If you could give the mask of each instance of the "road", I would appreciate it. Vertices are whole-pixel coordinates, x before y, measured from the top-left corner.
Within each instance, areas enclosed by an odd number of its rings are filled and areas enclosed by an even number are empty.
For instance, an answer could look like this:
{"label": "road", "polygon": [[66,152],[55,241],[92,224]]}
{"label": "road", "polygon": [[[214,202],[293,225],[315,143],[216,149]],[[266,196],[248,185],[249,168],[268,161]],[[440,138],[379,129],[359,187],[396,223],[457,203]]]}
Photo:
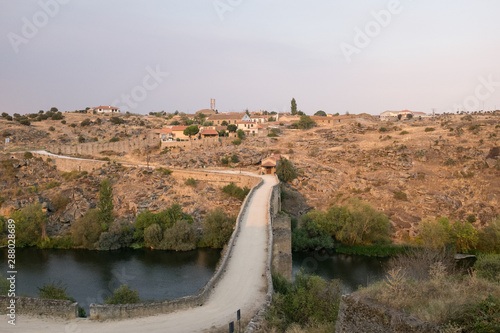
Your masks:
{"label": "road", "polygon": [[204,305],[199,307],[155,316],[114,321],[99,322],[86,319],[79,319],[69,320],[33,317],[18,315],[16,326],[7,324],[7,317],[3,315],[0,324],[0,332],[12,333],[16,332],[31,333],[55,332],[74,333],[114,332],[121,333],[152,332],[208,332],[215,328],[224,327],[226,332],[228,323],[236,319],[236,310],[241,309],[242,316],[245,321],[250,320],[265,301],[265,296],[267,292],[266,268],[268,251],[268,208],[272,188],[276,183],[275,176],[261,176],[264,182],[262,186],[256,190],[250,200],[248,208],[243,217],[240,232],[227,265],[225,273]]}

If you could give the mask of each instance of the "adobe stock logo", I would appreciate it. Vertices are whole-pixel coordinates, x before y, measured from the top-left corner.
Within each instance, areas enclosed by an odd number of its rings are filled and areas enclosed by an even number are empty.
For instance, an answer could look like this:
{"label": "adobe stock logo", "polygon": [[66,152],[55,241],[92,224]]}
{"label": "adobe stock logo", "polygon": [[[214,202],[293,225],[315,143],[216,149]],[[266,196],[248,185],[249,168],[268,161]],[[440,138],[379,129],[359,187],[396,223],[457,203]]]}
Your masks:
{"label": "adobe stock logo", "polygon": [[124,110],[127,109],[129,110],[137,108],[140,102],[144,101],[147,97],[148,93],[158,88],[165,78],[169,76],[169,72],[162,72],[159,65],[156,65],[156,68],[154,69],[149,66],[146,67],[146,72],[149,73],[145,75],[142,80],[142,84],[134,86],[131,90],[129,94],[121,94],[120,99],[117,99],[112,102],[112,105]]}
{"label": "adobe stock logo", "polygon": [[213,3],[214,8],[221,21],[224,21],[225,17],[224,17],[226,12],[231,12],[236,8],[242,4],[243,0],[215,0]]}
{"label": "adobe stock logo", "polygon": [[351,63],[353,55],[361,53],[361,51],[370,45],[373,39],[380,35],[383,29],[389,26],[394,16],[398,15],[402,12],[403,8],[399,0],[390,0],[387,4],[387,9],[383,9],[379,11],[371,11],[371,15],[373,19],[366,23],[362,29],[357,26],[353,29],[355,34],[353,38],[352,44],[345,42],[340,43],[340,48],[348,64]]}
{"label": "adobe stock logo", "polygon": [[453,113],[460,110],[465,111],[478,111],[482,109],[483,103],[491,97],[500,86],[500,82],[494,80],[493,74],[489,74],[487,77],[479,76],[478,79],[479,82],[474,89],[474,93],[464,98],[461,104],[454,104],[451,110],[448,110],[448,113]]}
{"label": "adobe stock logo", "polygon": [[38,35],[39,31],[49,23],[50,19],[55,17],[60,11],[60,7],[70,2],[72,0],[41,0],[37,2],[41,9],[34,13],[30,21],[25,15],[21,20],[22,22],[21,33],[8,32],[7,37],[15,53],[19,53],[21,45],[26,44]]}

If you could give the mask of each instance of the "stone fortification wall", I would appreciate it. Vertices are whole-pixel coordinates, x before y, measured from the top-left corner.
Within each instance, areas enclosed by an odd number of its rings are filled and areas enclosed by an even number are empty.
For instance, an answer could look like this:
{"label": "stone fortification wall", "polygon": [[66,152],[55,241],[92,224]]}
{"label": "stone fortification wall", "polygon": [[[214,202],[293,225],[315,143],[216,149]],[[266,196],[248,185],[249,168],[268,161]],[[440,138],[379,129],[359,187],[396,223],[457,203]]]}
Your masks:
{"label": "stone fortification wall", "polygon": [[[77,310],[78,304],[70,301],[60,300],[54,300],[24,297],[15,297],[15,314],[42,315],[47,316],[58,317],[68,319],[77,318]],[[0,296],[0,314],[9,314],[10,297],[4,296]],[[8,316],[2,316],[6,318]]]}
{"label": "stone fortification wall", "polygon": [[[172,177],[183,183],[189,178],[193,178],[197,180],[215,183],[219,186],[224,186],[232,182],[241,187],[247,186],[246,187],[251,188],[259,182],[259,178],[254,177],[241,174],[232,174],[213,172],[199,171],[195,171],[179,169],[173,169]],[[39,157],[46,161],[49,159],[55,164],[58,170],[63,172],[82,171],[92,172],[92,171],[106,166],[109,162],[105,161],[84,159],[78,159],[68,158],[64,156],[44,155],[46,154],[33,153],[34,157]]]}
{"label": "stone fortification wall", "polygon": [[260,179],[252,176],[248,176],[243,174],[231,174],[214,172],[198,171],[186,170],[172,169],[173,171],[172,176],[179,181],[183,183],[189,178],[193,178],[200,181],[207,181],[212,183],[216,183],[218,187],[224,186],[232,182],[236,184],[241,187],[245,187],[251,188],[259,183]]}
{"label": "stone fortification wall", "polygon": [[97,155],[103,151],[114,151],[118,153],[127,153],[137,149],[143,149],[149,146],[151,147],[160,145],[160,138],[150,135],[142,138],[113,142],[101,143],[96,142],[71,145],[64,145],[60,144],[54,145],[47,145],[46,150],[54,154],[75,155],[73,154],[88,155]]}
{"label": "stone fortification wall", "polygon": [[424,333],[439,332],[439,328],[433,324],[427,322],[423,322],[414,317],[366,299],[355,293],[343,296],[342,299],[335,331],[337,333],[365,332],[368,333],[384,333],[388,332],[401,333]]}
{"label": "stone fortification wall", "polygon": [[222,146],[223,145],[231,144],[231,142],[235,140],[236,136],[237,135],[233,135],[228,137],[208,137],[200,139],[184,141],[169,141],[161,143],[161,148],[169,147],[174,148],[181,148],[187,150],[201,148]]}
{"label": "stone fortification wall", "polygon": [[227,264],[228,259],[231,255],[235,242],[237,236],[240,231],[240,227],[243,216],[248,208],[249,203],[256,190],[262,185],[263,181],[257,179],[258,184],[252,188],[250,192],[245,199],[237,219],[235,229],[229,241],[226,252],[221,259],[219,267],[213,276],[201,290],[195,295],[162,302],[119,305],[90,304],[90,319],[98,320],[115,319],[150,316],[160,314],[169,313],[177,310],[186,309],[191,307],[203,305],[208,298],[212,289],[214,288],[223,275]]}

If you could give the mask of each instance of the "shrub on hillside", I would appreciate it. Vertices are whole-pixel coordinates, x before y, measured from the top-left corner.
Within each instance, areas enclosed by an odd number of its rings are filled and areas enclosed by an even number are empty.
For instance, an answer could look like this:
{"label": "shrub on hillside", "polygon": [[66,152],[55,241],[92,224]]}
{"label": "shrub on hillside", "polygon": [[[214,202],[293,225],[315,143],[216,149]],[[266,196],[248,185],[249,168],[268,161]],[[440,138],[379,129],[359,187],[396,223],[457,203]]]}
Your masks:
{"label": "shrub on hillside", "polygon": [[339,280],[327,281],[318,276],[306,274],[302,269],[295,277],[295,281],[292,284],[279,275],[273,274],[273,286],[276,292],[271,305],[266,315],[267,325],[281,332],[289,331],[292,327],[311,328],[320,326],[325,331],[333,332],[340,304],[341,293]]}
{"label": "shrub on hillside", "polygon": [[290,182],[297,178],[297,174],[293,165],[290,161],[284,158],[280,158],[280,159],[277,163],[276,170],[276,174],[278,177],[280,181],[286,182]]}
{"label": "shrub on hillside", "polygon": [[240,200],[243,201],[247,195],[249,193],[250,189],[246,187],[242,188],[237,186],[235,183],[231,182],[231,183],[227,185],[222,188],[222,191],[230,196],[231,196]]}

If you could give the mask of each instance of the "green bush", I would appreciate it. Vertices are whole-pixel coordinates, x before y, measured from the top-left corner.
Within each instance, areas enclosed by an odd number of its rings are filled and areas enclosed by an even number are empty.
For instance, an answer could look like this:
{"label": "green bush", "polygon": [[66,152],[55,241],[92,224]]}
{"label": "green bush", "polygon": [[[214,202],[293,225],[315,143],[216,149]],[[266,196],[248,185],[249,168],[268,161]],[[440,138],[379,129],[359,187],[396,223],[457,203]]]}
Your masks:
{"label": "green bush", "polygon": [[163,233],[162,229],[158,224],[154,223],[148,227],[144,230],[144,240],[145,246],[153,248],[158,248],[163,238]]}
{"label": "green bush", "polygon": [[91,123],[90,119],[87,118],[83,120],[80,124],[81,127],[89,126]]}
{"label": "green bush", "polygon": [[278,293],[273,297],[273,301],[266,315],[266,319],[269,325],[278,331],[283,332],[287,331],[294,324],[304,327],[308,327],[320,324],[330,324],[328,331],[333,332],[340,304],[341,293],[339,280],[327,281],[318,276],[305,274],[302,269],[295,277],[293,284],[275,275],[273,277],[273,286]]}
{"label": "green bush", "polygon": [[500,253],[500,216],[499,216],[488,225],[478,232],[478,243],[477,248],[481,251],[487,253]]}
{"label": "green bush", "polygon": [[108,297],[104,302],[106,304],[129,304],[140,303],[141,299],[139,298],[138,291],[130,289],[130,287],[126,285],[121,285],[119,288],[114,291],[112,296]]}
{"label": "green bush", "polygon": [[118,117],[112,117],[109,119],[111,123],[117,125],[125,123],[125,122],[122,118]]}
{"label": "green bush", "polygon": [[197,234],[193,224],[183,220],[179,220],[170,228],[165,230],[163,236],[163,240],[162,240],[159,248],[163,250],[188,251],[195,249],[197,244]]}
{"label": "green bush", "polygon": [[[309,238],[314,238],[323,237],[322,232],[331,237],[334,237],[343,244],[348,245],[361,245],[384,244],[390,243],[391,226],[389,220],[386,215],[378,211],[367,203],[352,197],[348,205],[344,206],[332,206],[326,212],[315,210],[308,212],[303,218],[303,229],[307,229]],[[304,231],[298,231],[292,234],[292,245],[304,240]],[[298,244],[295,248],[299,248]],[[295,241],[294,236],[297,238]]]}
{"label": "green bush", "polygon": [[195,180],[195,179],[191,177],[189,178],[185,181],[185,185],[195,187],[197,186],[197,180]]}
{"label": "green bush", "polygon": [[158,213],[152,213],[147,210],[140,213],[137,217],[134,223],[135,232],[134,235],[134,239],[138,242],[142,243],[144,240],[144,231],[150,226],[154,224],[158,224],[163,231],[173,226],[175,222],[181,220],[185,220],[190,223],[194,220],[190,215],[183,212],[182,208],[179,204],[175,203],[168,208]]}
{"label": "green bush", "polygon": [[24,155],[24,159],[31,159],[33,158],[33,154],[30,152],[25,152]]}
{"label": "green bush", "polygon": [[120,141],[120,138],[118,137],[114,137],[110,139],[109,142],[116,142]]}
{"label": "green bush", "polygon": [[43,285],[41,288],[37,286],[38,292],[38,297],[42,299],[46,299],[67,300],[75,300],[68,297],[65,286],[63,286],[61,281],[57,282],[59,283],[52,282],[48,284]]}
{"label": "green bush", "polygon": [[478,256],[478,258],[474,265],[477,272],[477,276],[488,280],[492,282],[500,283],[500,255],[490,254],[483,254]]}
{"label": "green bush", "polygon": [[48,220],[45,212],[42,211],[41,204],[37,203],[25,207],[19,211],[16,211],[9,217],[16,221],[16,247],[34,246],[46,237],[45,232],[46,225]]}
{"label": "green bush", "polygon": [[47,129],[50,131],[55,131],[55,128],[52,126],[51,126]]}
{"label": "green bush", "polygon": [[235,223],[235,218],[229,217],[221,208],[215,208],[217,209],[207,212],[203,221],[203,238],[202,242],[207,246],[214,248],[221,248],[226,245],[230,238],[232,234]]}
{"label": "green bush", "polygon": [[409,132],[407,131],[403,131],[398,134],[403,135],[409,134]]}
{"label": "green bush", "polygon": [[234,163],[238,163],[240,161],[238,156],[237,154],[233,154],[231,157],[231,162]]}
{"label": "green bush", "polygon": [[250,191],[250,189],[246,187],[242,188],[237,186],[235,183],[231,182],[231,183],[227,185],[222,188],[222,191],[230,196],[231,196],[240,200],[243,201],[247,195]]}
{"label": "green bush", "polygon": [[233,145],[240,145],[242,142],[242,140],[238,138],[239,139],[237,139],[233,141],[232,142]]}
{"label": "green bush", "polygon": [[461,332],[500,332],[500,298],[494,296],[490,294],[487,298],[480,302],[476,303],[468,304],[452,315],[450,319],[450,323],[457,325],[461,328]]}
{"label": "green bush", "polygon": [[398,192],[394,192],[394,199],[400,200],[403,201],[408,201],[407,195],[406,193],[401,191],[396,191]]}
{"label": "green bush", "polygon": [[173,173],[173,171],[172,170],[160,167],[158,168],[156,168],[155,171],[163,175],[169,175]]}
{"label": "green bush", "polygon": [[276,174],[278,177],[280,181],[286,182],[290,182],[297,178],[297,174],[293,165],[290,161],[284,158],[280,158],[280,159],[277,163],[276,170]]}
{"label": "green bush", "polygon": [[61,186],[60,185],[60,183],[55,181],[52,181],[48,182],[48,183],[44,185],[44,189],[47,190],[57,187]]}
{"label": "green bush", "polygon": [[70,199],[65,196],[61,194],[58,194],[51,200],[52,204],[57,211],[61,211],[64,210],[70,201]]}
{"label": "green bush", "polygon": [[423,131],[427,132],[431,132],[435,130],[436,129],[432,127],[428,127]]}
{"label": "green bush", "polygon": [[84,215],[71,224],[71,235],[73,243],[78,247],[80,246],[87,249],[95,249],[100,236],[102,232],[101,225],[99,218],[99,211],[96,209],[92,209],[87,211]]}

